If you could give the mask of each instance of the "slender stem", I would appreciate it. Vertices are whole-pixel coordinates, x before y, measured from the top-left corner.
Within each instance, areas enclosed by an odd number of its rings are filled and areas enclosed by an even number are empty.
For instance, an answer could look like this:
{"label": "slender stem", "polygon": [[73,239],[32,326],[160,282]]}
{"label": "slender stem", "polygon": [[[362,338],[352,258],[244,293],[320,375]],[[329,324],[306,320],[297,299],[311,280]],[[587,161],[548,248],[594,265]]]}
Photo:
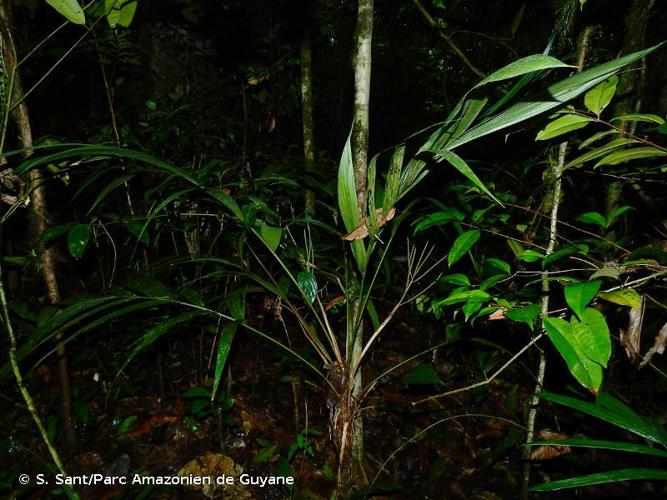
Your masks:
{"label": "slender stem", "polygon": [[67,475],[63,464],[57,451],[51,441],[40,417],[34,402],[24,382],[17,357],[17,342],[9,315],[8,304],[4,288],[4,281],[2,267],[2,259],[0,259],[0,294],[1,318],[7,331],[9,342],[9,357],[11,366],[17,385],[42,439],[44,442],[55,465],[62,474]]}

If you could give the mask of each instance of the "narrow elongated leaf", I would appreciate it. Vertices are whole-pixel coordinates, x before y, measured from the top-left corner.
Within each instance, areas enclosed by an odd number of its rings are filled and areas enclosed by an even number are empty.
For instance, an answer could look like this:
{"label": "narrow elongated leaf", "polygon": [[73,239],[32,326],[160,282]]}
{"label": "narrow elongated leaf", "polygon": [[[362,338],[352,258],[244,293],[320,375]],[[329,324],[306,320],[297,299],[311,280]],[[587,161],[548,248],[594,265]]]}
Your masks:
{"label": "narrow elongated leaf", "polygon": [[442,225],[452,222],[459,222],[465,220],[465,214],[457,209],[453,208],[446,208],[446,209],[433,213],[418,221],[415,227],[414,232],[415,235],[430,227]]}
{"label": "narrow elongated leaf", "polygon": [[586,307],[598,292],[601,285],[601,281],[592,281],[590,282],[582,282],[569,285],[564,288],[565,299],[569,307],[581,318]]}
{"label": "narrow elongated leaf", "polygon": [[590,118],[585,116],[570,114],[562,116],[551,122],[536,135],[536,140],[547,140],[584,127],[593,120]]}
{"label": "narrow elongated leaf", "polygon": [[239,323],[231,322],[225,324],[223,327],[218,344],[212,389],[210,399],[214,402],[220,383],[222,380],[223,371],[227,361]]}
{"label": "narrow elongated leaf", "polygon": [[607,136],[612,135],[618,135],[619,133],[616,129],[612,129],[610,130],[606,130],[598,132],[594,134],[590,137],[584,140],[579,144],[578,149],[583,149],[592,144]]}
{"label": "narrow elongated leaf", "polygon": [[618,82],[618,75],[614,75],[609,78],[586,93],[584,100],[585,107],[599,117],[601,113],[608,105],[615,94]]}
{"label": "narrow elongated leaf", "polygon": [[610,471],[575,477],[570,479],[560,480],[533,486],[528,490],[533,492],[552,491],[571,488],[618,482],[629,480],[667,480],[667,470],[642,468],[625,469]]}
{"label": "narrow elongated leaf", "polygon": [[665,119],[657,115],[653,114],[644,114],[639,113],[635,114],[630,114],[614,117],[611,122],[621,121],[622,122],[640,122],[653,123],[659,125],[665,124]]}
{"label": "narrow elongated leaf", "polygon": [[478,230],[470,230],[461,234],[454,242],[448,254],[448,264],[450,267],[455,263],[462,258],[479,239],[482,233]]}
{"label": "narrow elongated leaf", "polygon": [[470,290],[454,292],[447,297],[433,302],[433,306],[436,307],[450,305],[463,302],[472,301],[478,302],[490,299],[491,295],[481,290],[474,289],[476,290]]}
{"label": "narrow elongated leaf", "polygon": [[512,78],[533,72],[556,68],[575,68],[573,66],[566,64],[557,59],[547,55],[541,54],[535,54],[520,59],[511,63],[489,75],[472,88],[478,88],[484,85],[492,82],[496,82]]}
{"label": "narrow elongated leaf", "polygon": [[583,71],[548,87],[547,94],[544,99],[540,100],[520,102],[474,127],[460,137],[447,144],[446,148],[450,150],[492,133],[554,109],[564,103],[584,93],[617,72],[622,68],[646,56],[663,44],[659,44],[650,48],[642,50]]}
{"label": "narrow elongated leaf", "polygon": [[436,159],[442,159],[446,160],[483,192],[499,204],[503,205],[489,190],[462,158],[450,151],[446,150],[442,150],[436,154]]}
{"label": "narrow elongated leaf", "polygon": [[46,2],[54,8],[58,12],[71,22],[80,25],[85,25],[85,13],[77,0],[46,0]]}
{"label": "narrow elongated leaf", "polygon": [[595,167],[607,165],[615,165],[638,159],[654,158],[667,156],[667,151],[651,146],[646,146],[644,147],[638,147],[614,152],[606,156],[596,163]]}
{"label": "narrow elongated leaf", "polygon": [[[661,428],[651,423],[630,409],[630,411],[625,410],[621,411],[612,410],[599,404],[595,404],[568,396],[567,396],[544,391],[540,393],[540,397],[546,400],[551,401],[598,418],[618,427],[652,441],[663,445],[667,445],[667,433]],[[605,393],[601,393],[598,397],[609,396]]]}
{"label": "narrow elongated leaf", "polygon": [[540,440],[525,444],[528,446],[551,445],[549,446],[565,446],[598,449],[603,449],[633,453],[667,458],[667,451],[662,450],[657,448],[638,443],[588,439],[586,438],[570,438],[561,440]]}
{"label": "narrow elongated leaf", "polygon": [[[588,161],[602,157],[629,144],[638,143],[638,140],[630,138],[619,138],[613,140],[606,144],[583,154],[565,164],[564,169],[577,167]],[[614,130],[613,133],[617,133]]]}
{"label": "narrow elongated leaf", "polygon": [[90,214],[108,195],[112,191],[120,186],[125,184],[135,176],[133,175],[123,175],[112,180],[108,185],[104,187],[91,206],[87,213]]}
{"label": "narrow elongated leaf", "polygon": [[92,230],[90,224],[77,224],[72,226],[68,234],[68,250],[74,259],[79,260],[83,254],[88,245]]}

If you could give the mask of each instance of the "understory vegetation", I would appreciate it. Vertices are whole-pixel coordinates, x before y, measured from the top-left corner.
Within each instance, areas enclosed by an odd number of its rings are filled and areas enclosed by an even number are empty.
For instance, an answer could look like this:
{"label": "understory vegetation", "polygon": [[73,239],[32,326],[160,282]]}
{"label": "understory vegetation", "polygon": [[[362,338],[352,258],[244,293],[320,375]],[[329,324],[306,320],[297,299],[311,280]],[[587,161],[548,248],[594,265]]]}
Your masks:
{"label": "understory vegetation", "polygon": [[652,0],[556,0],[549,2],[314,0],[293,1],[111,0],[0,0],[0,316],[5,347],[0,358],[0,493],[11,498],[468,498],[664,498],[667,493],[667,313],[667,139],[666,6]]}

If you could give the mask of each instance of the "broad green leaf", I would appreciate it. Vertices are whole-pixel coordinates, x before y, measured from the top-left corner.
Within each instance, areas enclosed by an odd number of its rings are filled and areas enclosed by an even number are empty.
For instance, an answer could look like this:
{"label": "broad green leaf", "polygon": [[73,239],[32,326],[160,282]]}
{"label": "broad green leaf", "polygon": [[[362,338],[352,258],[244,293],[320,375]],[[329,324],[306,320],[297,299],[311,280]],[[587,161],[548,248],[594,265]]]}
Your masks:
{"label": "broad green leaf", "polygon": [[[584,313],[585,320],[581,322],[575,318],[571,318],[571,330],[573,338],[576,343],[585,356],[601,366],[606,367],[611,351],[611,344],[609,336],[609,331],[603,316],[596,310],[591,308],[587,308]],[[598,317],[593,313],[597,313]]]}
{"label": "broad green leaf", "polygon": [[469,230],[461,234],[454,242],[448,254],[448,266],[450,267],[464,256],[480,238],[482,232],[478,230]]}
{"label": "broad green leaf", "polygon": [[438,374],[431,364],[422,363],[406,374],[403,378],[404,382],[411,385],[422,385],[441,384],[443,383]]}
{"label": "broad green leaf", "polygon": [[307,300],[312,304],[315,300],[317,296],[317,290],[318,292],[317,283],[315,277],[313,273],[307,270],[303,270],[298,273],[297,277],[297,281],[302,292]]}
{"label": "broad green leaf", "polygon": [[41,236],[40,240],[43,244],[47,245],[51,241],[56,238],[66,233],[72,228],[73,224],[64,224],[62,225],[54,226],[45,231]]}
{"label": "broad green leaf", "polygon": [[[592,274],[589,278],[591,280],[602,277],[608,277],[614,279],[619,279],[620,275],[620,270],[618,266],[612,266],[604,267],[598,270]],[[603,292],[600,292],[601,297]]]}
{"label": "broad green leaf", "polygon": [[129,27],[134,17],[138,3],[137,0],[105,0],[104,4],[107,20],[111,28],[115,28],[116,26]]}
{"label": "broad green leaf", "polygon": [[71,22],[80,25],[85,25],[85,13],[77,0],[46,0],[46,2],[54,8],[58,12]]}
{"label": "broad green leaf", "polygon": [[540,307],[536,304],[530,304],[517,308],[512,309],[506,313],[506,317],[514,321],[525,323],[532,330],[534,330],[534,324],[535,320],[540,313]]}
{"label": "broad green leaf", "polygon": [[529,249],[524,251],[520,254],[517,257],[521,260],[529,263],[538,261],[544,259],[545,257],[544,255],[534,250]]}
{"label": "broad green leaf", "polygon": [[434,301],[433,305],[434,307],[451,305],[457,303],[466,302],[470,300],[475,301],[484,301],[490,299],[491,295],[481,290],[474,290],[458,291],[451,294],[446,298]]}
{"label": "broad green leaf", "polygon": [[221,381],[223,377],[223,371],[227,361],[233,342],[238,327],[238,323],[234,322],[230,322],[225,324],[224,323],[218,343],[215,368],[214,372],[213,385],[211,391],[210,400],[214,401]]}
{"label": "broad green leaf", "polygon": [[465,220],[465,214],[459,210],[454,208],[447,208],[445,209],[431,214],[418,221],[414,230],[414,235],[419,233],[432,226],[443,225],[452,222],[457,222]]}
{"label": "broad green leaf", "polygon": [[[517,241],[510,239],[506,239],[506,241],[512,252],[514,256],[518,258],[521,255],[526,251],[522,245]],[[543,256],[542,256],[535,260],[539,260],[539,258],[543,258]]]}
{"label": "broad green leaf", "polygon": [[535,140],[547,140],[584,127],[593,120],[588,117],[579,115],[567,114],[547,124],[545,128],[538,133]]}
{"label": "broad green leaf", "polygon": [[74,259],[79,260],[83,254],[88,245],[92,230],[90,224],[76,224],[69,229],[68,236],[68,249],[71,255]]}
{"label": "broad green leaf", "polygon": [[509,263],[503,260],[496,258],[491,258],[485,259],[485,264],[500,271],[505,274],[510,274],[511,271],[511,267]]}
{"label": "broad green leaf", "polygon": [[667,151],[651,146],[647,146],[643,147],[638,147],[614,152],[606,156],[596,163],[595,167],[607,165],[616,165],[630,161],[640,159],[663,157],[667,156]]}
{"label": "broad green leaf", "polygon": [[447,150],[443,150],[436,153],[436,160],[446,160],[483,192],[486,194],[497,203],[503,205],[488,189],[477,176],[464,160],[454,153]]}
{"label": "broad green leaf", "polygon": [[601,285],[601,281],[591,281],[589,282],[581,282],[569,285],[564,288],[565,299],[568,305],[576,314],[581,319],[586,307],[596,295]]}
{"label": "broad green leaf", "polygon": [[533,486],[528,490],[533,492],[550,491],[609,483],[615,483],[630,480],[667,480],[667,470],[659,469],[638,468],[634,469],[625,469],[610,471],[575,477],[570,479],[560,480]]}
{"label": "broad green leaf", "polygon": [[640,305],[641,298],[640,294],[632,288],[623,288],[623,289],[606,292],[600,292],[599,297],[604,300],[623,306],[628,306],[632,308],[636,308]]}
{"label": "broad green leaf", "polygon": [[614,75],[609,78],[598,85],[585,94],[584,103],[587,109],[599,117],[602,112],[608,105],[615,94],[618,83],[618,75]]}
{"label": "broad green leaf", "polygon": [[617,138],[604,145],[583,154],[565,164],[564,169],[577,167],[588,161],[602,157],[620,148],[629,144],[638,143],[638,139],[626,138]]}
{"label": "broad green leaf", "polygon": [[665,119],[657,115],[653,114],[646,114],[638,113],[636,114],[629,114],[616,117],[612,118],[611,122],[619,121],[624,122],[640,122],[653,123],[659,125],[665,124]]}
{"label": "broad green leaf", "polygon": [[282,228],[269,225],[264,221],[262,221],[259,234],[264,242],[271,251],[274,252],[278,249],[280,242],[282,234]]}
{"label": "broad green leaf", "polygon": [[607,221],[605,217],[601,214],[597,212],[587,212],[578,216],[576,219],[584,223],[591,224],[595,224],[603,228],[607,226]]}
{"label": "broad green leaf", "polygon": [[440,279],[441,282],[450,284],[468,286],[470,285],[470,280],[466,275],[458,273],[454,273],[456,274],[443,275]]}
{"label": "broad green leaf", "polygon": [[602,381],[602,370],[601,366],[588,359],[583,353],[575,341],[570,323],[560,318],[544,318],[544,327],[549,337],[565,361],[571,373],[580,384],[596,393]]}
{"label": "broad green leaf", "polygon": [[478,312],[482,307],[483,303],[482,301],[472,300],[474,301],[469,301],[464,304],[461,309],[464,314],[465,321],[468,321],[472,315]]}

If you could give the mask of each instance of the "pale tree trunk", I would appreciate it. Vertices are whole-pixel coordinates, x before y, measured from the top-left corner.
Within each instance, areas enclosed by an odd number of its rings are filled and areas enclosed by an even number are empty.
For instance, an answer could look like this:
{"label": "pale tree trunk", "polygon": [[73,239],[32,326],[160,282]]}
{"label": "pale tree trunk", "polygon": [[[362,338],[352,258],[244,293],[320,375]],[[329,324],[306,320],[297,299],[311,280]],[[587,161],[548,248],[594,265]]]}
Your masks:
{"label": "pale tree trunk", "polygon": [[[37,240],[36,244],[42,270],[43,279],[50,304],[59,304],[60,296],[57,280],[55,259],[53,250],[42,243],[41,238],[48,228],[48,215],[46,203],[46,191],[44,185],[44,179],[39,169],[31,169],[29,173],[29,191],[31,212]],[[2,45],[5,68],[8,74],[14,74],[10,108],[17,127],[20,145],[24,150],[23,154],[27,159],[32,153],[34,147],[31,126],[27,105],[23,99],[24,94],[19,76],[16,70],[16,52],[12,37],[10,13],[4,1],[0,1],[0,30],[2,34]],[[61,393],[61,406],[63,421],[63,428],[68,445],[73,446],[75,441],[69,374],[65,349],[61,342],[62,333],[56,337],[59,343],[57,348],[59,377]]]}
{"label": "pale tree trunk", "polygon": [[[301,43],[301,92],[302,114],[303,137],[304,157],[304,170],[306,176],[313,174],[315,167],[315,156],[313,110],[312,73],[312,53],[310,5],[310,0],[304,0],[304,14],[305,18],[303,36]],[[315,211],[315,194],[313,190],[306,188],[305,195],[305,213],[310,216],[313,216]]]}
{"label": "pale tree trunk", "polygon": [[[371,70],[371,54],[373,23],[373,0],[358,0],[356,36],[356,47],[354,61],[355,88],[354,103],[354,117],[351,141],[352,156],[358,204],[362,218],[366,216],[368,199],[367,180],[369,129],[369,113]],[[358,368],[351,380],[346,380],[345,389],[341,392],[340,411],[348,420],[343,426],[339,452],[342,459],[339,465],[339,487],[341,482],[341,470],[346,469],[343,477],[347,479],[347,484],[361,485],[366,482],[365,473],[363,468],[364,454],[363,421],[359,406],[359,400],[362,389],[362,367]],[[357,298],[351,305],[348,323],[352,325],[353,338],[347,358],[347,373],[351,374],[358,363],[363,347],[363,326],[361,301]],[[359,328],[354,331],[356,324]]]}

